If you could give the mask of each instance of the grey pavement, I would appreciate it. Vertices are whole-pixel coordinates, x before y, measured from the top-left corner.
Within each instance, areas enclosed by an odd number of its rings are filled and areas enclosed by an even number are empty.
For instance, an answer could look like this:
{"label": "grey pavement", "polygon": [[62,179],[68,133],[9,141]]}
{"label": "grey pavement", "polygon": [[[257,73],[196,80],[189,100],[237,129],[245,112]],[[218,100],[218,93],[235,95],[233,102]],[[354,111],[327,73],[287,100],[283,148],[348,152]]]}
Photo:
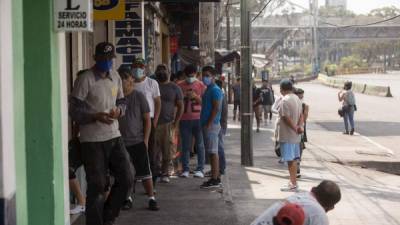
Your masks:
{"label": "grey pavement", "polygon": [[[286,166],[278,163],[278,159],[273,150],[273,123],[264,124],[259,133],[254,132],[254,167],[244,167],[240,165],[240,123],[230,121],[229,127],[226,139],[226,153],[228,162],[227,173],[223,180],[224,186],[221,194],[219,190],[201,190],[199,186],[203,180],[192,178],[185,179],[175,178],[168,184],[157,184],[157,196],[161,209],[157,212],[151,212],[145,209],[147,205],[147,199],[143,192],[142,188],[137,187],[138,193],[132,210],[123,212],[115,225],[155,225],[159,224],[168,225],[179,225],[183,224],[198,225],[210,224],[221,225],[227,224],[238,225],[248,225],[267,208],[272,204],[291,195],[291,193],[280,192],[280,188],[288,182],[288,174]],[[306,90],[306,97],[312,104],[311,108],[312,112],[308,128],[309,141],[303,155],[302,168],[302,178],[298,181],[302,191],[307,191],[324,179],[330,179],[338,183],[342,190],[342,200],[333,211],[328,213],[331,225],[400,225],[400,177],[370,169],[365,169],[358,166],[351,166],[347,162],[355,160],[384,160],[396,160],[385,154],[385,149],[373,144],[362,135],[343,137],[340,133],[340,120],[330,110],[336,110],[337,105],[328,102],[335,94],[337,90],[328,88],[313,83],[301,84]],[[327,122],[335,123],[334,129],[330,126]],[[319,96],[308,96],[312,94],[319,94]]]}

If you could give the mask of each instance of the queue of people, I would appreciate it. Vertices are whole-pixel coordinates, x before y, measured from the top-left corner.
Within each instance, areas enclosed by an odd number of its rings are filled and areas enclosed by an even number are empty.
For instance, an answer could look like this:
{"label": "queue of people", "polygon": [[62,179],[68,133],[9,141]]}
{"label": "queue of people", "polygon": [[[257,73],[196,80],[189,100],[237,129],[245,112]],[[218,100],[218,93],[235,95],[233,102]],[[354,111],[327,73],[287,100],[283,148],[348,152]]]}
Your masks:
{"label": "queue of people", "polygon": [[[195,178],[205,178],[205,157],[210,157],[211,171],[206,174],[210,179],[200,184],[201,188],[221,187],[221,177],[224,173],[226,166],[224,154],[223,138],[227,128],[227,106],[223,91],[223,86],[215,69],[211,66],[204,67],[199,75],[195,65],[190,65],[177,74],[176,82],[171,82],[171,75],[166,65],[159,65],[151,78],[145,75],[146,62],[142,59],[136,57],[130,67],[120,67],[117,74],[112,71],[116,48],[110,43],[105,42],[97,44],[94,57],[95,65],[91,68],[80,72],[76,79],[70,99],[69,113],[77,129],[73,143],[77,145],[71,153],[78,153],[79,157],[71,157],[70,170],[70,184],[79,201],[78,206],[71,210],[72,214],[85,212],[87,225],[109,225],[113,224],[121,209],[130,209],[133,203],[136,181],[141,181],[148,197],[148,209],[156,211],[160,209],[156,197],[156,182],[169,183],[171,174],[178,173],[181,178],[188,178],[192,172]],[[82,164],[85,170],[87,183],[87,195],[85,200],[80,192],[75,175],[76,169]],[[176,156],[177,144],[175,140],[177,133],[181,144],[181,155],[182,171],[173,171],[172,162]],[[194,171],[190,170],[189,161],[193,151],[197,157],[197,166]]]}

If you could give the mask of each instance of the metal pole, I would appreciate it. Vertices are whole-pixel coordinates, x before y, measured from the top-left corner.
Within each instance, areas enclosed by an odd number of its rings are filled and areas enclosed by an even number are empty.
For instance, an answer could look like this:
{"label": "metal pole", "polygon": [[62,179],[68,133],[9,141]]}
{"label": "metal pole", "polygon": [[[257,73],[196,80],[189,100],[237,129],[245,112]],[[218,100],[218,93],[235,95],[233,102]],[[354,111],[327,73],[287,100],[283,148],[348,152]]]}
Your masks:
{"label": "metal pole", "polygon": [[250,29],[250,13],[247,4],[247,0],[241,0],[241,62],[241,112],[240,110],[241,116],[241,164],[245,166],[253,166],[253,151],[252,128],[253,114],[252,101],[252,97],[251,90],[252,92],[251,66],[251,62]]}
{"label": "metal pole", "polygon": [[[230,40],[231,42],[230,37],[230,17],[229,12],[230,8],[229,5],[226,6],[226,35],[227,39],[226,46],[227,50],[230,50]],[[227,1],[227,5],[228,4],[229,4],[229,0]]]}
{"label": "metal pole", "polygon": [[313,4],[314,26],[313,34],[314,40],[314,67],[315,71],[313,72],[318,73],[313,75],[316,75],[318,74],[319,66],[319,56],[318,47],[319,49],[318,36],[318,0],[313,0]]}

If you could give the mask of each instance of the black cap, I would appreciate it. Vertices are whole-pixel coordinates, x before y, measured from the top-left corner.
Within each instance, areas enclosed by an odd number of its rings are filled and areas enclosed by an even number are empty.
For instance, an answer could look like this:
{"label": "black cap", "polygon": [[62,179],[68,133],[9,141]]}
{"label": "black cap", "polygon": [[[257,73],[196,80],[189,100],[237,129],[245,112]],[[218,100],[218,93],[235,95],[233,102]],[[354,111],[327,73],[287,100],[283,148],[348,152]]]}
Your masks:
{"label": "black cap", "polygon": [[108,42],[101,42],[96,45],[95,54],[96,57],[113,58],[115,58],[115,50],[114,45]]}

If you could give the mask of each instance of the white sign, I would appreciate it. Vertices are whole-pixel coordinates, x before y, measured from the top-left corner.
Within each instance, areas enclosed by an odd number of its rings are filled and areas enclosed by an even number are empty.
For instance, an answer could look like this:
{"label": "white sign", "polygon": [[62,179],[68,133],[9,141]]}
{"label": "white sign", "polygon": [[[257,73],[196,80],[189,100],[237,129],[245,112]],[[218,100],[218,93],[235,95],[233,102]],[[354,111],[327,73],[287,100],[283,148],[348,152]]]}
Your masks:
{"label": "white sign", "polygon": [[114,33],[115,37],[116,59],[116,64],[121,65],[130,66],[135,56],[136,57],[145,58],[144,53],[144,13],[144,3],[139,1],[127,0],[125,10],[125,20],[115,21],[115,28]]}
{"label": "white sign", "polygon": [[54,25],[56,31],[93,31],[93,24],[92,20],[93,14],[92,4],[90,0],[55,0],[54,13],[55,21]]}

